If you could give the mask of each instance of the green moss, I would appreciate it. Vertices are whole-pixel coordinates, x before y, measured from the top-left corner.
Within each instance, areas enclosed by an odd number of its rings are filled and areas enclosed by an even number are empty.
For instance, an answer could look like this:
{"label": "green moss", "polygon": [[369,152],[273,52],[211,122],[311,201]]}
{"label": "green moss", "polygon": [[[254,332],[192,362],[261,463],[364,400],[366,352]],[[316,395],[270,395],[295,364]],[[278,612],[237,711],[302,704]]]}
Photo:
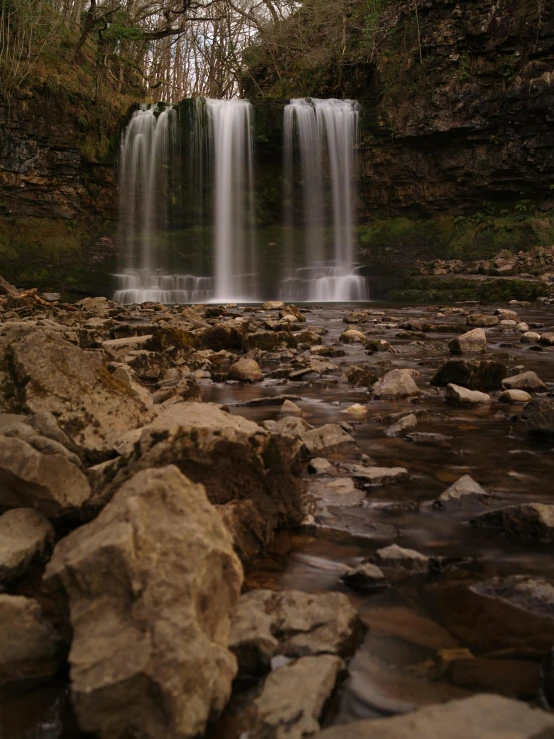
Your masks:
{"label": "green moss", "polygon": [[471,300],[477,300],[489,302],[507,302],[512,299],[532,301],[545,293],[544,287],[536,281],[502,278],[477,279],[459,276],[441,278],[437,277],[415,277],[405,279],[403,288],[391,290],[386,294],[386,299],[395,302],[418,303],[447,303]]}

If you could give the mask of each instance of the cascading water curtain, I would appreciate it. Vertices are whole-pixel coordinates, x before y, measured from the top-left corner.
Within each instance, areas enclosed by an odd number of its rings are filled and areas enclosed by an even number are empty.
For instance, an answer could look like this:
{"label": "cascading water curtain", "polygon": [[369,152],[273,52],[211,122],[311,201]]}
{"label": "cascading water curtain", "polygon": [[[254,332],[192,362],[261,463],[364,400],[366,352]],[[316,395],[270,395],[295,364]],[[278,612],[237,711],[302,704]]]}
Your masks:
{"label": "cascading water curtain", "polygon": [[168,274],[165,269],[164,259],[157,244],[161,236],[168,232],[168,203],[170,192],[169,174],[172,170],[178,143],[178,118],[174,107],[144,106],[134,112],[122,138],[120,153],[120,229],[124,247],[124,270],[116,275],[119,284],[113,298],[124,304],[154,302],[167,304],[203,301],[211,297],[211,281],[207,278],[184,274]]}
{"label": "cascading water curtain", "polygon": [[[358,142],[359,105],[353,100],[292,99],[284,112],[284,165],[285,239],[288,269],[288,274],[281,284],[280,294],[283,299],[313,301],[360,301],[368,299],[367,282],[356,271],[354,263],[354,243],[356,180],[355,158]],[[298,169],[300,173],[302,196],[302,225],[304,229],[304,248],[301,267],[295,259],[291,246],[296,222],[293,204],[295,173]],[[331,198],[330,218],[327,214],[326,193],[330,189]],[[330,229],[332,235],[330,244],[326,243],[326,232]],[[299,162],[295,170],[295,153]]]}
{"label": "cascading water curtain", "polygon": [[213,165],[214,189],[214,268],[215,300],[222,302],[237,301],[254,301],[257,297],[256,283],[257,279],[255,251],[255,232],[253,158],[252,105],[246,100],[224,100],[206,99],[206,107],[210,124],[211,158]]}

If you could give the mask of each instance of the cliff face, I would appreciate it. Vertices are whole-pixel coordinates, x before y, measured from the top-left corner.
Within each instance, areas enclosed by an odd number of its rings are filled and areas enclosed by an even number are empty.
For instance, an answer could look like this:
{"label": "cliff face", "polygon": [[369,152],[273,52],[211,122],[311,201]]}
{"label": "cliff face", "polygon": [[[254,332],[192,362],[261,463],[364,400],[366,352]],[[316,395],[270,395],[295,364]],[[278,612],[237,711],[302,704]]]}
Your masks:
{"label": "cliff face", "polygon": [[81,152],[84,142],[83,132],[79,130],[77,121],[59,101],[37,93],[27,93],[11,99],[9,107],[0,104],[0,216],[21,218],[71,219],[100,217],[109,219],[117,216],[117,201],[113,162],[102,163],[86,161]]}
{"label": "cliff face", "polygon": [[381,21],[388,29],[375,55],[372,77],[369,81],[366,127],[363,143],[363,172],[362,207],[364,212],[429,214],[436,211],[469,212],[485,201],[514,202],[524,193],[548,205],[551,184],[554,180],[554,7],[544,0],[467,0],[460,2],[429,0],[419,3],[416,17],[414,2],[398,3],[384,14]]}

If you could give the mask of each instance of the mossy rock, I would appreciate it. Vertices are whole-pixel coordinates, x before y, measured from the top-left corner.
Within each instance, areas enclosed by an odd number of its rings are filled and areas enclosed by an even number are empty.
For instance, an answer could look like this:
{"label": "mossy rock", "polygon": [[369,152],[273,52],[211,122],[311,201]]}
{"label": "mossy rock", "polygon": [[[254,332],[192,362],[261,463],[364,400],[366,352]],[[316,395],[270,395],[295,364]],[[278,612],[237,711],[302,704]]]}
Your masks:
{"label": "mossy rock", "polygon": [[200,348],[201,344],[197,337],[186,331],[171,326],[169,327],[157,327],[154,331],[151,338],[145,343],[145,348],[150,351],[163,352],[173,348],[187,350]]}

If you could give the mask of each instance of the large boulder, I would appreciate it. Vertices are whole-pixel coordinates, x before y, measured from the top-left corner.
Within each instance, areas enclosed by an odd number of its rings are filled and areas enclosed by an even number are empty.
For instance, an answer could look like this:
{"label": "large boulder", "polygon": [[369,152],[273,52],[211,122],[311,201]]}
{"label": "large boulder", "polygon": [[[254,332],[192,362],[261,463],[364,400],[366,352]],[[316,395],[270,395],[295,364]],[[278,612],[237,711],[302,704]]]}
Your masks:
{"label": "large boulder", "polygon": [[24,507],[33,508],[39,511],[48,518],[55,518],[72,512],[86,504],[91,496],[90,486],[82,470],[62,453],[43,454],[26,442],[18,438],[0,435],[0,509]]}
{"label": "large boulder", "polygon": [[0,684],[26,678],[42,678],[54,675],[59,670],[61,638],[50,623],[45,619],[40,604],[36,601],[28,597],[0,594],[0,662]]}
{"label": "large boulder", "polygon": [[516,540],[529,540],[542,543],[550,543],[554,541],[554,505],[533,503],[509,506],[482,514],[470,521],[471,526],[491,528],[501,531]]}
{"label": "large boulder", "polygon": [[522,419],[524,420],[526,433],[533,438],[548,440],[554,438],[554,399],[545,398],[534,400],[525,405],[522,415]]}
{"label": "large boulder", "polygon": [[419,395],[420,391],[413,378],[413,371],[409,369],[395,369],[385,374],[373,387],[373,397],[377,399],[394,399]]}
{"label": "large boulder", "polygon": [[35,563],[43,560],[51,551],[54,541],[54,530],[52,526],[38,511],[27,508],[17,508],[4,513],[0,518],[0,585],[8,583],[24,574]]}
{"label": "large boulder", "polygon": [[500,388],[502,380],[507,376],[507,369],[504,363],[494,360],[471,360],[460,358],[454,358],[449,360],[439,368],[430,381],[431,385],[445,387],[451,383],[473,390],[488,390]]}
{"label": "large boulder", "polygon": [[231,415],[215,404],[205,403],[178,403],[164,410],[153,422],[131,436],[133,450],[118,463],[118,471],[110,483],[99,486],[98,505],[102,504],[129,477],[140,470],[174,464],[193,481],[204,484],[210,501],[220,506],[231,504],[225,512],[225,519],[236,536],[237,548],[243,558],[248,559],[262,552],[278,527],[297,523],[302,519],[301,482],[293,473],[296,461],[294,448],[282,436],[273,436],[255,423],[237,415]]}
{"label": "large boulder", "polygon": [[407,715],[390,718],[365,720],[328,729],[317,735],[322,739],[405,739],[409,737],[431,739],[547,739],[554,730],[554,716],[537,708],[532,708],[523,702],[495,695],[482,694],[438,705],[427,706]]}
{"label": "large boulder", "polygon": [[119,381],[109,373],[103,351],[84,351],[53,330],[36,329],[24,337],[7,345],[4,352],[10,368],[9,376],[10,384],[3,383],[4,396],[9,392],[14,409],[32,413],[50,412],[56,416],[62,428],[74,443],[87,454],[90,459],[99,461],[110,454],[117,439],[124,433],[149,421],[153,414],[140,399],[138,394],[127,384]]}
{"label": "large boulder", "polygon": [[456,337],[450,341],[448,345],[451,352],[456,354],[477,353],[482,353],[486,351],[487,343],[486,332],[481,328],[476,328],[457,337]]}
{"label": "large boulder", "polygon": [[138,736],[148,739],[183,739],[204,733],[207,721],[216,716],[228,702],[237,662],[227,648],[231,612],[239,597],[243,577],[240,563],[233,550],[232,540],[214,507],[209,503],[203,487],[188,480],[173,466],[141,471],[121,487],[95,520],[60,540],[44,575],[47,583],[64,591],[69,600],[73,639],[70,653],[72,702],[81,729],[104,738]]}

